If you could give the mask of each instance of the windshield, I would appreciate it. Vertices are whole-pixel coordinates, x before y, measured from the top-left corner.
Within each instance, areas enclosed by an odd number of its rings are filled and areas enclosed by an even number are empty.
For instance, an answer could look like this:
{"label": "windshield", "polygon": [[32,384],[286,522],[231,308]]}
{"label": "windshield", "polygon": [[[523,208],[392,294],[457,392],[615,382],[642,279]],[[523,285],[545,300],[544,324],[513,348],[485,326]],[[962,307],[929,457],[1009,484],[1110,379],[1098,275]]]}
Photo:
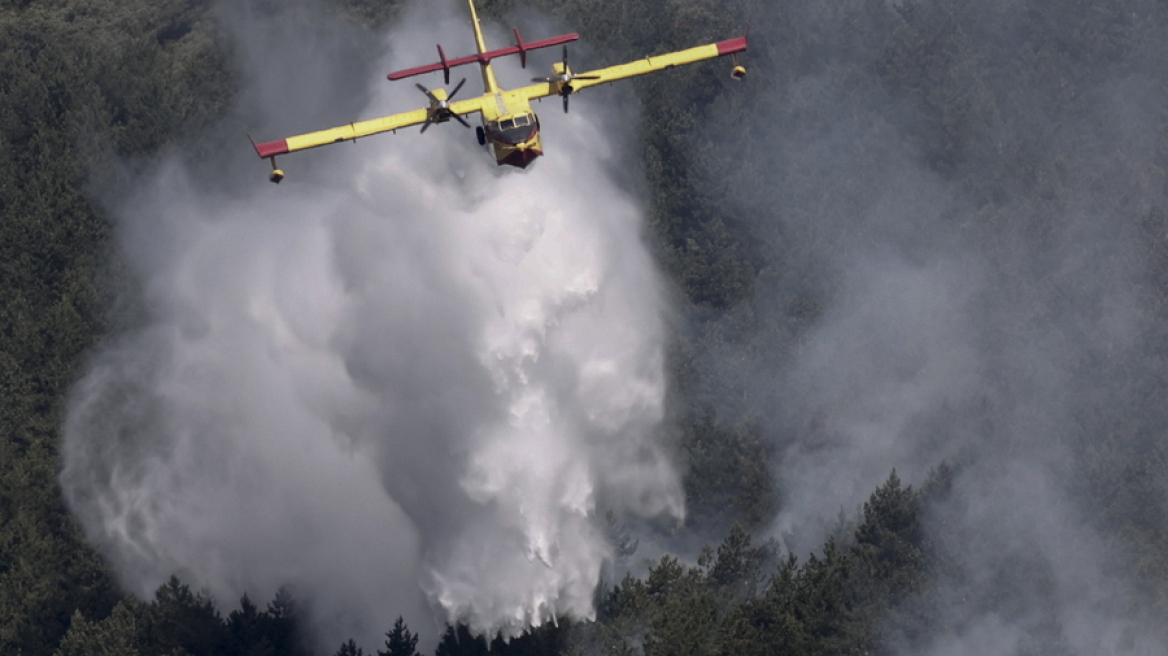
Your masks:
{"label": "windshield", "polygon": [[492,138],[513,145],[529,141],[538,129],[539,125],[538,121],[533,114],[520,114],[515,116],[502,119],[498,121],[487,122],[487,131],[491,134]]}

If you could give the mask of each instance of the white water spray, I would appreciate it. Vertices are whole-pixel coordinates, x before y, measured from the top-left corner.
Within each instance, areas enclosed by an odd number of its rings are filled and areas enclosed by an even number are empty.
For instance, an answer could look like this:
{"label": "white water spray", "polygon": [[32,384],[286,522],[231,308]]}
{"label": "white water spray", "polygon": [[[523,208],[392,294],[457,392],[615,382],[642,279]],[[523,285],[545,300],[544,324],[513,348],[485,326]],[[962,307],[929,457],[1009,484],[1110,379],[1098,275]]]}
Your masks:
{"label": "white water spray", "polygon": [[[245,592],[260,600],[287,584],[308,607],[322,646],[353,636],[371,645],[398,615],[465,622],[479,632],[513,632],[559,615],[592,616],[592,594],[610,550],[598,514],[674,515],[684,512],[680,482],[656,432],[663,405],[662,298],[656,273],[639,237],[641,221],[636,204],[612,179],[617,168],[605,133],[584,118],[596,110],[583,102],[545,131],[550,154],[530,172],[498,171],[453,122],[426,133],[382,137],[287,160],[291,180],[278,188],[266,184],[257,161],[255,193],[228,199],[176,161],[140,184],[142,191],[118,210],[124,255],[139,283],[147,320],[103,347],[73,392],[65,431],[62,485],[73,510],[129,588],[146,597],[173,572],[229,604]],[[387,71],[418,50],[405,48],[385,67]],[[436,26],[414,23],[409,32],[430,34]],[[364,115],[385,111],[382,97]]]}

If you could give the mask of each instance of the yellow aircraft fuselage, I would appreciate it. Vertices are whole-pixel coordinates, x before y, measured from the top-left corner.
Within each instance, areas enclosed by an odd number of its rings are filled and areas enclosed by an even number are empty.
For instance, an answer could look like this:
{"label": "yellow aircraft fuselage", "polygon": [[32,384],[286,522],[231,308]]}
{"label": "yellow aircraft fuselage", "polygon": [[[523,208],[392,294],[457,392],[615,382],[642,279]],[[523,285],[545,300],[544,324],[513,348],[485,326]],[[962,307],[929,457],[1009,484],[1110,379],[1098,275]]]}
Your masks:
{"label": "yellow aircraft fuselage", "polygon": [[[488,97],[481,107],[482,126],[480,134],[480,144],[491,144],[497,165],[508,165],[525,168],[543,153],[538,119],[526,95],[518,93],[508,93],[502,90],[498,83],[489,60],[482,64],[482,75],[484,86],[484,95]],[[477,50],[480,56],[488,52],[473,0],[468,0],[476,41]]]}
{"label": "yellow aircraft fuselage", "polygon": [[505,93],[493,95],[495,102],[484,105],[482,116],[482,143],[489,144],[498,165],[508,165],[525,168],[543,153],[538,118],[525,98],[507,98]]}
{"label": "yellow aircraft fuselage", "polygon": [[[253,144],[257,154],[272,163],[271,181],[278,182],[285,176],[276,163],[276,157],[293,152],[357,139],[421,124],[423,133],[433,124],[456,120],[467,128],[471,127],[464,117],[475,112],[481,113],[481,124],[476,131],[480,144],[490,148],[497,164],[525,168],[543,154],[539,121],[531,106],[531,100],[560,95],[566,112],[570,95],[586,88],[723,56],[733,58],[732,78],[740,79],[747,73],[736,57],[747,49],[747,36],[645,58],[576,75],[568,67],[566,44],[579,38],[578,34],[565,34],[532,42],[524,42],[516,28],[514,45],[488,51],[473,0],[468,0],[476,42],[476,54],[448,60],[442,47],[438,46],[439,62],[390,73],[387,77],[394,80],[443,70],[445,83],[450,85],[450,68],[477,63],[481,66],[484,94],[471,99],[453,100],[465,81],[461,81],[452,91],[429,89],[420,84],[415,85],[430,99],[427,107],[265,143]],[[501,89],[491,65],[492,58],[518,55],[524,68],[528,51],[563,45],[563,61],[552,64],[552,76],[532,79],[535,84],[515,89]]]}

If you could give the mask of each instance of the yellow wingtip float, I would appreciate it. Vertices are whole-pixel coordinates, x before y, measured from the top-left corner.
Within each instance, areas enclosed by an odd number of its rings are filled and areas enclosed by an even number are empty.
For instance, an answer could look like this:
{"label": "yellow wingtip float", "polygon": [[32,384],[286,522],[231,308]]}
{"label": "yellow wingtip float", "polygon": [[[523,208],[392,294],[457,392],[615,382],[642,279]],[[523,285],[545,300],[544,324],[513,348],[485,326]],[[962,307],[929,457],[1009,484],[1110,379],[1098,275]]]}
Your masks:
{"label": "yellow wingtip float", "polygon": [[[552,96],[561,96],[564,112],[568,112],[570,95],[585,88],[723,56],[731,56],[733,63],[731,74],[734,79],[744,78],[747,69],[738,62],[738,54],[747,50],[748,36],[664,54],[606,68],[575,74],[569,66],[567,44],[580,38],[577,34],[566,34],[532,42],[524,42],[517,28],[513,29],[515,45],[487,51],[473,0],[468,1],[476,42],[477,53],[448,60],[441,45],[437,46],[439,62],[390,73],[387,79],[396,80],[437,71],[443,71],[445,84],[449,85],[451,68],[474,63],[480,64],[485,93],[476,98],[454,101],[465,82],[465,77],[449,93],[444,89],[429,89],[421,84],[415,85],[429,100],[428,107],[260,144],[252,143],[258,155],[271,161],[270,181],[278,183],[286,176],[276,163],[276,156],[418,125],[424,133],[431,125],[455,120],[467,128],[471,127],[464,117],[476,113],[480,114],[482,124],[475,129],[479,144],[491,148],[497,164],[525,168],[543,153],[538,120],[530,101]],[[528,51],[562,45],[562,61],[552,64],[552,76],[533,79],[534,85],[508,90],[500,88],[490,63],[494,58],[518,54],[525,69]]]}

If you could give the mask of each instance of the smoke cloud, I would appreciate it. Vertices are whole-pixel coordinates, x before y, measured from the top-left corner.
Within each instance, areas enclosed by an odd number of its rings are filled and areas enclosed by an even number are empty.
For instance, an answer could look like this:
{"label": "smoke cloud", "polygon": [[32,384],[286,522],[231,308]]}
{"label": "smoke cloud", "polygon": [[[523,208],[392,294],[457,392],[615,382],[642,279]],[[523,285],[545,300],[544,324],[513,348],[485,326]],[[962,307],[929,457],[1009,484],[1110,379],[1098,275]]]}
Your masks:
{"label": "smoke cloud", "polygon": [[[212,166],[175,157],[135,182],[136,193],[115,205],[122,250],[134,283],[127,304],[141,308],[142,320],[107,340],[73,391],[64,434],[62,483],[68,502],[129,589],[148,597],[171,573],[229,603],[245,593],[260,601],[287,585],[305,605],[324,648],[350,637],[374,645],[399,613],[430,637],[442,621],[463,621],[479,632],[513,632],[561,614],[591,617],[593,592],[610,551],[603,516],[683,516],[682,488],[657,428],[663,413],[663,293],[640,237],[640,209],[613,177],[621,168],[612,127],[598,128],[599,110],[582,99],[565,118],[551,103],[543,114],[548,155],[528,172],[497,169],[469,132],[453,122],[417,135],[415,129],[286,158],[289,179],[278,188],[264,181],[264,164],[231,152]],[[351,44],[371,41],[304,3],[260,15],[243,8],[223,9],[241,67],[243,122],[282,116],[269,131],[314,129],[415,106],[424,100],[411,86],[387,84],[380,74],[425,59],[437,34],[447,47],[472,47],[467,18],[445,6],[416,11],[384,37],[385,56],[371,63]],[[247,150],[238,138],[214,148]],[[478,71],[468,71],[467,95],[476,85]]]}
{"label": "smoke cloud", "polygon": [[[1157,273],[1149,255],[1163,237],[1161,224],[1148,231],[1148,218],[1165,205],[1163,11],[1150,2],[1114,2],[1080,13],[1065,3],[792,2],[755,6],[752,95],[713,140],[745,159],[731,180],[715,169],[709,178],[727,186],[764,267],[751,300],[700,329],[715,336],[747,323],[758,328],[748,339],[710,351],[703,388],[740,391],[723,404],[725,420],[759,416],[775,452],[782,507],[770,533],[803,558],[832,531],[840,510],[852,514],[893,469],[916,485],[942,460],[957,466],[953,497],[933,515],[932,534],[953,568],[916,602],[932,614],[927,636],[895,636],[905,654],[1165,653],[1165,636],[1135,579],[1137,552],[1154,553],[1162,527],[1112,532],[1133,511],[1152,525],[1167,502],[1162,476],[1140,463],[1163,453],[1163,317],[1149,288]],[[1124,508],[1110,496],[1129,486],[1144,494]],[[1103,462],[1125,473],[1121,485],[1100,471]]]}

